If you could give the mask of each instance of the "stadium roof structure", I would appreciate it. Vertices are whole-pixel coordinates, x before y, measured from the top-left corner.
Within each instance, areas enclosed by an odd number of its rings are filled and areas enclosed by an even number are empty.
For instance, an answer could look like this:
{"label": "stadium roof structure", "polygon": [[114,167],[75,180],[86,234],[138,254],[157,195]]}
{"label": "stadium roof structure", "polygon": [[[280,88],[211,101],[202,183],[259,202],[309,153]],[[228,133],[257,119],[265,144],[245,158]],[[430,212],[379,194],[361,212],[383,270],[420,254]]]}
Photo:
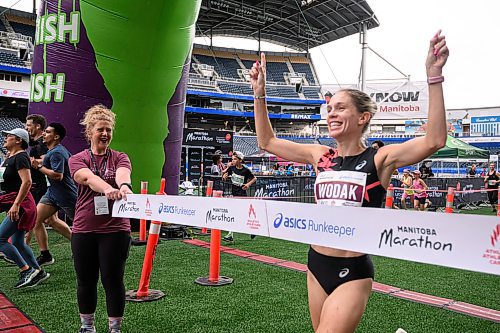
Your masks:
{"label": "stadium roof structure", "polygon": [[197,37],[206,37],[221,36],[251,38],[261,41],[266,41],[301,51],[306,51],[314,47],[360,32],[362,24],[366,24],[367,29],[378,27],[379,23],[371,8],[365,0],[202,0],[196,31]]}

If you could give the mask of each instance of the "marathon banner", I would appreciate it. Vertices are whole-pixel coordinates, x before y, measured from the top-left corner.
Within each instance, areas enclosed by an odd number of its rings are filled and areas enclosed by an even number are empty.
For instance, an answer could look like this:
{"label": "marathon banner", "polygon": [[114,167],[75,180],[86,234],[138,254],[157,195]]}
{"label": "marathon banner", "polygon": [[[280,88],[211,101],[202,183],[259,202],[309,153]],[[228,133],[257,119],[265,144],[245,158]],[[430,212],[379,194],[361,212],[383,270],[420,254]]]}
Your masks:
{"label": "marathon banner", "polygon": [[411,261],[500,275],[500,225],[498,217],[474,215],[465,215],[369,208],[336,207],[321,205],[248,199],[149,195],[128,195],[126,200],[116,201],[113,206],[113,217],[119,217],[152,220],[204,228],[202,227],[252,234],[303,243],[329,247]]}
{"label": "marathon banner", "polygon": [[[284,201],[311,202],[314,202],[314,191],[315,177],[305,176],[288,177],[288,176],[279,177],[261,176],[257,176],[257,182],[248,189],[248,196],[258,198],[271,198]],[[225,197],[232,195],[231,188],[231,183],[228,181],[222,181],[222,177],[218,176],[205,176],[205,185],[207,180],[212,180],[214,183],[213,188],[217,190],[222,190]]]}
{"label": "marathon banner", "polygon": [[227,153],[228,151],[232,150],[233,144],[233,133],[224,131],[210,131],[202,130],[184,129],[183,136],[183,146],[198,146],[211,147],[215,149],[220,149]]}
{"label": "marathon banner", "polygon": [[[427,83],[419,81],[417,82],[399,81],[401,82],[381,83],[367,83],[365,91],[377,104],[378,108],[373,119],[412,119],[417,118],[428,119],[428,92]],[[339,87],[338,85],[322,85],[322,93],[329,91],[333,94],[337,91],[346,88],[359,89],[356,84]]]}
{"label": "marathon banner", "polygon": [[[316,178],[309,176],[298,176],[294,177],[284,176],[280,177],[264,176],[257,176],[257,180],[256,184],[250,187],[247,193],[249,197],[262,198],[271,198],[276,200],[314,203],[314,186]],[[488,201],[487,192],[477,190],[484,190],[484,181],[480,176],[478,178],[429,178],[424,180],[429,188],[428,197],[434,207],[445,207],[446,203],[446,193],[442,192],[447,190],[450,186],[457,189],[458,182],[460,190],[465,191],[465,193],[455,193],[455,202],[457,205],[462,203]],[[225,197],[232,195],[230,181],[223,182],[221,177],[213,176],[205,176],[205,186],[208,179],[214,181],[214,189],[223,191]],[[404,190],[395,189],[394,192],[394,203],[399,204]],[[391,182],[394,187],[402,187],[401,181],[397,179],[392,179]]]}

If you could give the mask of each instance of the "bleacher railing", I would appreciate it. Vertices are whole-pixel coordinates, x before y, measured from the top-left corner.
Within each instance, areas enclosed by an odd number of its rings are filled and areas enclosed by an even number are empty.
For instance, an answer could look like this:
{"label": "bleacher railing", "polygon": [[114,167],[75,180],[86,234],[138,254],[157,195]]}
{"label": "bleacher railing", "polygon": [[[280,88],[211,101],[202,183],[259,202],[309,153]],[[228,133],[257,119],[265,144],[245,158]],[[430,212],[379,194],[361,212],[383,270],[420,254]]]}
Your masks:
{"label": "bleacher railing", "polygon": [[213,81],[205,79],[191,78],[189,76],[188,80],[188,84],[191,85],[208,86],[212,87],[216,87],[216,85],[215,81]]}
{"label": "bleacher railing", "polygon": [[7,39],[16,39],[18,40],[27,42],[32,43],[32,39],[30,36],[26,36],[22,34],[18,33],[13,33],[2,31],[0,31],[0,38]]}

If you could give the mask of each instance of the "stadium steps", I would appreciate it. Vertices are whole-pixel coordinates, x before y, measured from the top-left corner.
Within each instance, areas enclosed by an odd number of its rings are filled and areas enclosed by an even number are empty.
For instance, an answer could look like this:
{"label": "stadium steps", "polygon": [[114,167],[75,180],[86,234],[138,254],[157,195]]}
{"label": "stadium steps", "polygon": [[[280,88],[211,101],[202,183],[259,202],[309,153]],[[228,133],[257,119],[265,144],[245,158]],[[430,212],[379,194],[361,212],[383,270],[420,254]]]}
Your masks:
{"label": "stadium steps", "polygon": [[295,74],[294,68],[293,67],[289,59],[290,58],[285,58],[286,60],[286,64],[289,70],[289,72]]}
{"label": "stadium steps", "polygon": [[3,24],[5,27],[7,32],[14,33],[16,32],[14,30],[7,19],[3,13],[1,16],[0,14],[0,20]]}

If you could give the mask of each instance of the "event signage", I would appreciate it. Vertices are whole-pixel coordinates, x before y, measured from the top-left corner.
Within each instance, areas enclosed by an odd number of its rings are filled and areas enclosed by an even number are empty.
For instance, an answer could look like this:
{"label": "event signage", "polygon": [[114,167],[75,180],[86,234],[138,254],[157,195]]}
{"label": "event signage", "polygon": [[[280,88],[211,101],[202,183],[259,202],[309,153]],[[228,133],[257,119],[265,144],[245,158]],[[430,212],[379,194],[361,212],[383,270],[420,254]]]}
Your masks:
{"label": "event signage", "polygon": [[252,200],[253,201],[233,199],[231,202],[235,205],[228,205],[225,201],[220,198],[216,198],[191,196],[167,196],[145,195],[128,195],[126,201],[119,201],[114,204],[113,211],[114,216],[134,217],[142,215],[145,219],[213,229],[219,229],[264,236],[268,236],[265,205],[264,201]]}
{"label": "event signage", "polygon": [[[403,81],[405,82],[381,83],[367,83],[365,91],[377,104],[378,108],[376,113],[373,119],[409,119],[419,118],[426,119],[428,112],[428,86],[426,82],[419,82]],[[337,85],[323,85],[321,90],[333,93],[344,88],[352,88],[357,89],[357,85],[351,85],[340,87]]]}
{"label": "event signage", "polygon": [[497,217],[488,216],[449,214],[370,208],[361,207],[357,208],[245,199],[173,196],[137,195],[128,195],[127,200],[116,201],[113,207],[113,216],[153,220],[191,226],[211,228],[264,236],[298,242],[425,263],[500,275],[500,261],[498,257],[500,239],[500,230]]}
{"label": "event signage", "polygon": [[217,153],[221,155],[223,159],[228,159],[233,148],[233,133],[225,131],[210,131],[202,130],[184,129],[183,138],[183,149],[186,149],[186,153],[184,156],[184,163],[180,166],[186,168],[187,175],[187,179],[196,185],[203,174],[209,173],[212,163],[212,155]]}
{"label": "event signage", "polygon": [[24,99],[29,99],[29,93],[25,91],[14,90],[10,89],[1,89],[0,91],[0,95],[4,97],[10,97]]}
{"label": "event signage", "polygon": [[215,146],[228,145],[232,146],[233,140],[233,133],[225,131],[211,131],[188,129],[184,129],[183,145],[190,146]]}
{"label": "event signage", "polygon": [[485,116],[481,117],[471,117],[471,124],[470,129],[471,135],[479,135],[494,136],[499,135],[500,131],[500,116]]}

